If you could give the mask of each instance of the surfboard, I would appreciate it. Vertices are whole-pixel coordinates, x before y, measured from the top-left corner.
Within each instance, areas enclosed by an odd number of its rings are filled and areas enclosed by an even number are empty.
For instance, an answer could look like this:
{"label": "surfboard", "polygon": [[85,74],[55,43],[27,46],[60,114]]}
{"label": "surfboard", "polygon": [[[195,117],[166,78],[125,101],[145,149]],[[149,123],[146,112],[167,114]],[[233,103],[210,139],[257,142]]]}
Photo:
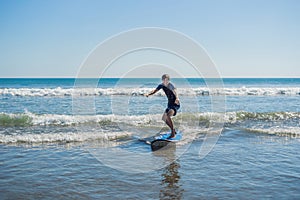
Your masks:
{"label": "surfboard", "polygon": [[154,139],[146,138],[137,138],[140,142],[144,142],[146,144],[150,145],[152,140]]}
{"label": "surfboard", "polygon": [[156,141],[157,140],[163,140],[171,142],[177,142],[181,140],[182,138],[182,133],[179,131],[177,131],[177,135],[176,133],[175,137],[169,139],[169,138],[171,134],[170,132],[161,134],[157,136],[154,137]]}
{"label": "surfboard", "polygon": [[177,135],[176,133],[175,137],[169,139],[169,138],[171,134],[170,132],[161,134],[157,136],[155,136],[153,141],[151,143],[151,150],[154,151],[158,150],[162,148],[170,146],[174,146],[176,142],[179,142],[182,138],[182,133],[179,131],[177,131]]}
{"label": "surfboard", "polygon": [[145,138],[141,138],[137,136],[134,136],[135,139],[139,139],[137,140],[146,144],[151,145],[151,150],[154,151],[155,151],[164,147],[169,146],[174,146],[176,142],[179,142],[182,138],[182,133],[181,131],[177,131],[177,133],[174,138],[172,138],[168,139],[171,134],[170,132],[162,133],[158,135]]}

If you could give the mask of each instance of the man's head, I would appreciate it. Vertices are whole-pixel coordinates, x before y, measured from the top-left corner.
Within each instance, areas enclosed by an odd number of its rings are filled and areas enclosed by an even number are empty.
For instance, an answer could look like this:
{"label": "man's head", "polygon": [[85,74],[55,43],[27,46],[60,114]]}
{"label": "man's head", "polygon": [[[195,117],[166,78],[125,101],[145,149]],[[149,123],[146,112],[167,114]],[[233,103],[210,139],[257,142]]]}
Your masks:
{"label": "man's head", "polygon": [[167,85],[168,84],[170,80],[170,76],[168,74],[164,74],[163,76],[162,74],[162,81],[164,85]]}

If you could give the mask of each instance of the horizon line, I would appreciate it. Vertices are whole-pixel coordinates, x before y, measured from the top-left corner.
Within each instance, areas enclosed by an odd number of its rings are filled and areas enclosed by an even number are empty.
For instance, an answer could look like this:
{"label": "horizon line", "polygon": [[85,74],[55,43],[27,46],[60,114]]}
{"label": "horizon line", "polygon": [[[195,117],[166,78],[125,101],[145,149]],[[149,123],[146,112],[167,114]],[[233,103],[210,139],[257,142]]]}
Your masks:
{"label": "horizon line", "polygon": [[[66,76],[7,76],[5,77],[0,77],[0,79],[31,79],[29,78],[38,79],[78,79],[76,78],[83,79],[81,78],[88,79],[99,79],[99,77],[82,77]],[[232,76],[214,77],[195,77],[189,76],[184,78],[238,78],[262,78],[260,79],[267,78],[300,78],[300,76],[260,76],[262,77],[258,76]],[[124,77],[127,78],[161,78],[160,76],[156,77],[144,77],[140,76],[142,77]],[[103,78],[123,78],[121,77],[100,77]],[[170,77],[173,78],[183,78],[181,77]]]}

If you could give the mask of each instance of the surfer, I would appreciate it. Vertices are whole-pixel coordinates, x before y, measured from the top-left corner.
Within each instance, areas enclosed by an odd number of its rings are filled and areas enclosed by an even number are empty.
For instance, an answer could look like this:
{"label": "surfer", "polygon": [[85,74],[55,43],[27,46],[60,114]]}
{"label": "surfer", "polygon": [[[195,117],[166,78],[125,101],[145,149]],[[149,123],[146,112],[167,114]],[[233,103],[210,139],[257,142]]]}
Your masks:
{"label": "surfer", "polygon": [[162,77],[162,83],[158,85],[156,89],[155,89],[149,93],[144,95],[145,96],[147,97],[154,94],[160,90],[161,88],[164,91],[168,99],[168,105],[162,117],[162,120],[168,125],[171,130],[171,134],[169,138],[169,139],[175,137],[176,131],[175,131],[171,117],[176,115],[178,110],[180,107],[180,103],[176,90],[175,86],[170,82],[170,77],[168,74],[164,74]]}

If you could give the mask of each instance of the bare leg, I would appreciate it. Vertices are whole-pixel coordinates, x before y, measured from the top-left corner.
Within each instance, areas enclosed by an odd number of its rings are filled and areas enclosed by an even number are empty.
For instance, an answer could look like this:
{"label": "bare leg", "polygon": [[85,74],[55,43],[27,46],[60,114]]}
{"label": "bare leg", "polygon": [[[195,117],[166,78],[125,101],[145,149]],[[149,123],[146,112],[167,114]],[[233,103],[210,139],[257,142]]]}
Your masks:
{"label": "bare leg", "polygon": [[168,113],[164,113],[163,118],[162,118],[169,127],[171,130],[171,134],[170,138],[176,137],[175,136],[175,131],[173,125],[173,123],[171,117],[172,116],[174,115],[174,111],[172,108]]}

